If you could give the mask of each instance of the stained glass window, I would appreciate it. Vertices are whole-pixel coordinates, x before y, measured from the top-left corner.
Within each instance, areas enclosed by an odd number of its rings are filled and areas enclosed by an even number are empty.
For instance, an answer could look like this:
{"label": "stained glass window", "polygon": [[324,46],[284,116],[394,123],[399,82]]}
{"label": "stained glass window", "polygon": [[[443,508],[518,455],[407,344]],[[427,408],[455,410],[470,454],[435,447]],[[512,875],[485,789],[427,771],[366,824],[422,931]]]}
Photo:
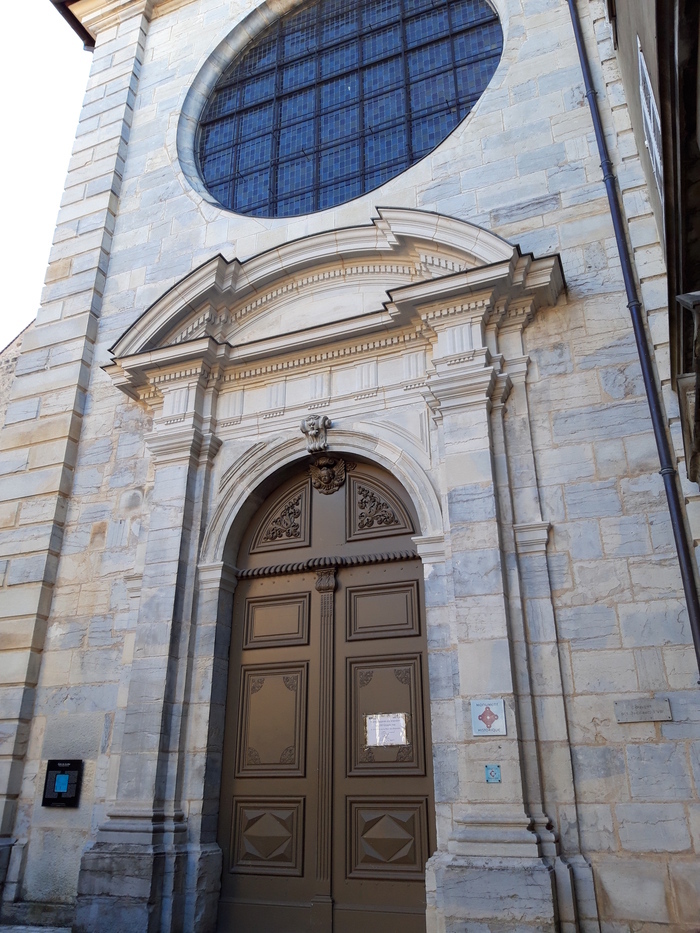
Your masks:
{"label": "stained glass window", "polygon": [[198,139],[199,167],[208,191],[225,207],[241,213],[265,217],[293,216],[331,207],[361,195],[391,179],[434,149],[468,114],[488,84],[501,58],[503,38],[497,15],[486,0],[314,0],[280,18],[248,46],[220,78],[201,117]]}

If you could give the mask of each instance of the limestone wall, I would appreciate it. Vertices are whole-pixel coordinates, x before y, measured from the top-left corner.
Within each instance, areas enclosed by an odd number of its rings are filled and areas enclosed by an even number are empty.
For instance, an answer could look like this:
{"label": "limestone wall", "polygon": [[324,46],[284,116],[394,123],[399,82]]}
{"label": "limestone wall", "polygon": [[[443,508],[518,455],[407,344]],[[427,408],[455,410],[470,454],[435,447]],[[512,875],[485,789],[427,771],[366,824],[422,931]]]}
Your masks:
{"label": "limestone wall", "polygon": [[5,413],[9,399],[12,382],[14,378],[17,361],[21,351],[23,335],[27,332],[28,328],[24,330],[0,352],[0,425],[4,425]]}
{"label": "limestone wall", "polygon": [[[222,0],[156,4],[149,24],[139,3],[125,1],[122,19],[94,19],[98,40],[37,326],[24,353],[24,380],[14,382],[12,427],[2,435],[3,458],[29,447],[32,456],[3,494],[12,507],[8,568],[0,594],[14,639],[2,714],[14,738],[3,740],[13,849],[5,902],[74,903],[82,850],[104,822],[117,785],[152,504],[161,500],[145,438],[154,427],[150,410],[119,392],[103,369],[117,340],[166,290],[217,253],[242,260],[314,232],[369,223],[382,205],[432,210],[483,226],[534,255],[560,254],[567,288],[554,308],[540,310],[524,334],[529,362],[505,405],[503,446],[494,452],[509,589],[511,650],[533,696],[524,736],[547,750],[542,792],[545,811],[580,874],[583,929],[597,930],[596,906],[608,932],[658,923],[694,930],[699,910],[697,859],[700,852],[700,718],[695,661],[604,189],[566,5],[562,0],[496,0],[506,39],[502,63],[470,117],[428,157],[382,188],[335,209],[297,219],[273,220],[236,216],[211,205],[192,189],[178,166],[178,120],[188,89],[210,54],[253,4]],[[470,738],[468,697],[499,690],[497,635],[486,611],[472,618],[473,595],[458,587],[453,602],[440,595],[444,624],[430,631],[436,797],[441,838],[446,840],[473,800],[488,806],[483,776],[483,749]],[[673,440],[681,453],[676,400],[670,390],[664,265],[601,2],[579,3],[623,201]],[[447,465],[443,429],[426,416],[433,483],[443,502],[447,539],[476,534],[474,503],[447,500],[449,485],[469,487],[476,461],[465,438],[453,439],[458,456]],[[46,759],[70,754],[87,760],[83,802],[77,814],[40,808]],[[225,436],[205,502],[213,512],[219,478],[262,437],[297,430],[299,413],[291,408],[280,421],[255,420]],[[671,699],[672,723],[618,724],[613,701],[641,696]],[[540,554],[516,564],[517,537],[510,526],[546,525]],[[363,417],[377,417],[392,405],[381,395],[362,406]],[[457,565],[455,580],[480,574],[482,568]],[[585,881],[585,860],[594,867],[595,897]]]}

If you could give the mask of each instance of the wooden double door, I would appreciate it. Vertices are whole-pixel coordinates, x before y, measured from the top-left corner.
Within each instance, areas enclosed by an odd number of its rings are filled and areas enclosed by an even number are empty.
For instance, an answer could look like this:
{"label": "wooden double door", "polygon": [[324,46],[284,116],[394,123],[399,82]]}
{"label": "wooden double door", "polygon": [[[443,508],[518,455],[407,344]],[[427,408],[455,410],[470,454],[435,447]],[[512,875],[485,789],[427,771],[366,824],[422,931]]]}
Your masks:
{"label": "wooden double door", "polygon": [[434,813],[422,573],[411,538],[416,532],[416,518],[394,478],[370,465],[349,463],[338,456],[323,456],[283,484],[262,504],[244,537],[238,557],[239,581],[235,592],[218,839],[225,855],[218,927],[224,933],[358,933],[381,928],[382,933],[425,933],[425,862],[435,847]]}

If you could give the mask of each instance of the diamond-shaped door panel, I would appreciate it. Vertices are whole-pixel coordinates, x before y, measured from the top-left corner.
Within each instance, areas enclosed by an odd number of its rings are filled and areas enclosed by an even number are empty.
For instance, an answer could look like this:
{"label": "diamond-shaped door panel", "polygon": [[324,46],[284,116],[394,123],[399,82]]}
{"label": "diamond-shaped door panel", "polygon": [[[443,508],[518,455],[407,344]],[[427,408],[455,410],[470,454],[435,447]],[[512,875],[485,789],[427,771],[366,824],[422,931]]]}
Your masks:
{"label": "diamond-shaped door panel", "polygon": [[427,798],[362,798],[348,798],[347,805],[348,836],[350,841],[348,865],[348,877],[354,878],[423,880],[424,867],[428,856],[427,845]]}
{"label": "diamond-shaped door panel", "polygon": [[234,802],[229,865],[232,872],[254,874],[293,875],[298,876],[302,875],[303,819],[304,798],[237,798]]}

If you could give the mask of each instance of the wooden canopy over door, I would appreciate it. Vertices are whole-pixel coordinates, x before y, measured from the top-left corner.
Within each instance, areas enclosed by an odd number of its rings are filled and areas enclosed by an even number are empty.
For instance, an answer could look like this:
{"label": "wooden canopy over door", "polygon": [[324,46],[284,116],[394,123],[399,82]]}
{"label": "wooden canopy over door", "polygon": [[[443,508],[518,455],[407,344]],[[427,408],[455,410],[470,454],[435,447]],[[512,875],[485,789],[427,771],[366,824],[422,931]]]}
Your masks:
{"label": "wooden canopy over door", "polygon": [[221,933],[368,933],[425,933],[425,863],[435,845],[428,688],[421,565],[410,537],[419,532],[414,513],[398,483],[377,467],[322,456],[281,485],[259,509],[242,542],[238,559],[239,579],[234,602],[219,828],[224,864],[218,928]]}

